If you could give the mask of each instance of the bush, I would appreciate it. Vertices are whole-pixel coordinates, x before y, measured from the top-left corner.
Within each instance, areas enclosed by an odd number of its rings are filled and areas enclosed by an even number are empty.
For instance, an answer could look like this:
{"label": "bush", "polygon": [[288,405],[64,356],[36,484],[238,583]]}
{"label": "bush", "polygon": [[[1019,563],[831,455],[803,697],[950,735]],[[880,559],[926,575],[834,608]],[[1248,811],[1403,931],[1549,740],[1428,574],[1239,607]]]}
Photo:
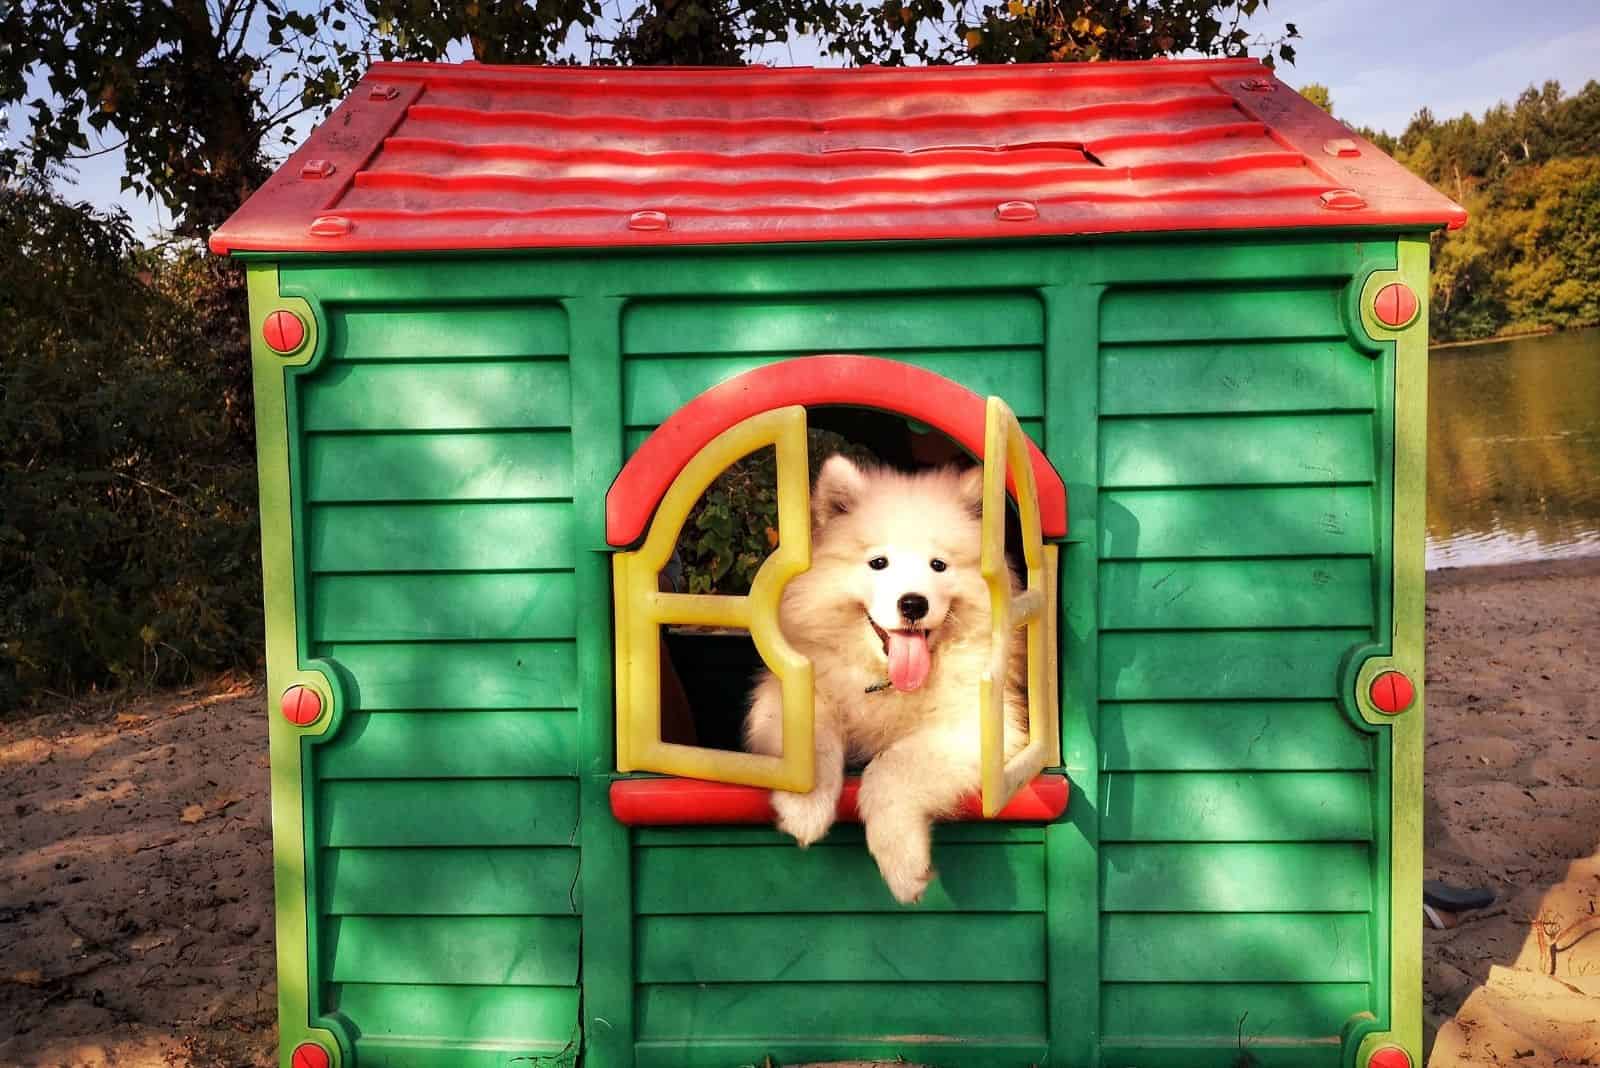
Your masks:
{"label": "bush", "polygon": [[[689,513],[676,545],[676,564],[682,568],[682,589],[690,593],[746,594],[760,566],[778,545],[776,453],[769,445],[732,464],[714,480]],[[826,458],[838,452],[864,464],[876,460],[871,452],[832,431],[808,429],[809,474],[813,478]]]}
{"label": "bush", "polygon": [[43,688],[73,693],[93,686],[176,683],[200,671],[252,665],[260,649],[261,611],[251,420],[242,277],[196,248],[154,253],[135,251],[126,217],[63,202],[39,187],[0,185],[0,712]]}

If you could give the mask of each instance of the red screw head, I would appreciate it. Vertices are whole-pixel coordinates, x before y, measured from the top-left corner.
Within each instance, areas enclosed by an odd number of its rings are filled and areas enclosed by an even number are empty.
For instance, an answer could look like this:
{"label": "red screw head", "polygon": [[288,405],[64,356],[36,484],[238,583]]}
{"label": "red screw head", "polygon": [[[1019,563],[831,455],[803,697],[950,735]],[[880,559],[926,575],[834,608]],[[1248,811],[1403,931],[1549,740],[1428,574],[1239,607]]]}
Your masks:
{"label": "red screw head", "polygon": [[292,1068],[329,1068],[331,1061],[327,1050],[319,1044],[307,1042],[296,1047],[292,1055],[291,1062]]}
{"label": "red screw head", "polygon": [[332,238],[347,236],[356,226],[348,217],[334,215],[326,215],[315,218],[308,228],[308,233],[314,236]]}
{"label": "red screw head", "polygon": [[1393,1046],[1385,1046],[1376,1051],[1368,1061],[1368,1068],[1412,1068],[1412,1062],[1406,1051],[1399,1047]]}
{"label": "red screw head", "polygon": [[1411,706],[1415,697],[1415,689],[1411,680],[1404,674],[1398,671],[1387,671],[1378,675],[1372,682],[1369,695],[1373,705],[1380,711],[1388,715],[1397,715]]}
{"label": "red screw head", "polygon": [[296,313],[282,309],[271,312],[266,318],[262,327],[262,336],[267,345],[276,352],[287,355],[298,351],[304,343],[306,335],[305,322]]}
{"label": "red screw head", "polygon": [[1383,286],[1376,296],[1374,303],[1374,314],[1379,321],[1390,328],[1398,328],[1406,326],[1416,317],[1419,309],[1418,298],[1408,285],[1396,282]]}
{"label": "red screw head", "polygon": [[282,713],[289,722],[297,726],[306,726],[319,718],[322,711],[321,697],[314,689],[301,685],[293,685],[284,691],[280,705]]}
{"label": "red screw head", "polygon": [[1332,210],[1359,210],[1366,207],[1367,203],[1362,195],[1354,190],[1346,189],[1333,189],[1322,193],[1319,199],[1323,207]]}
{"label": "red screw head", "polygon": [[996,217],[1002,221],[1015,222],[1025,222],[1037,219],[1039,213],[1035,202],[1024,200],[1004,201],[997,205],[995,212]]}
{"label": "red screw head", "polygon": [[666,213],[658,210],[640,210],[632,213],[629,217],[627,225],[630,230],[639,231],[657,231],[670,229],[670,219]]}

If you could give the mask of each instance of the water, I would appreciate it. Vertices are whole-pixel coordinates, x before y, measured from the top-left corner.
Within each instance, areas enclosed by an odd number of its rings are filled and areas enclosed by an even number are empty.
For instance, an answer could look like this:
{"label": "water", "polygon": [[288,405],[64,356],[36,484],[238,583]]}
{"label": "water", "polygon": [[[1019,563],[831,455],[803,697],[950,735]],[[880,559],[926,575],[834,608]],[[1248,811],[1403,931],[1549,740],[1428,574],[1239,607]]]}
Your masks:
{"label": "water", "polygon": [[1430,358],[1427,535],[1427,567],[1438,568],[1600,555],[1600,328],[1432,351]]}

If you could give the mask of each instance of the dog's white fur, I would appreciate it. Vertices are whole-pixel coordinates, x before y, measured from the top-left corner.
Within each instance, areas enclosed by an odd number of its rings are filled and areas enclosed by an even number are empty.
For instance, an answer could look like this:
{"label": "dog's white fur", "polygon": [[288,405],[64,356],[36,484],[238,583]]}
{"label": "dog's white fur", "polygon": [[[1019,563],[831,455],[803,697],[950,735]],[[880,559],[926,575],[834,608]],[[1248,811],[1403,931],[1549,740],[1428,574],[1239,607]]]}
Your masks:
{"label": "dog's white fur", "polygon": [[[821,468],[813,494],[813,567],[790,582],[781,601],[780,620],[786,639],[815,665],[815,786],[808,794],[773,792],[778,825],[804,848],[824,836],[834,821],[846,763],[866,763],[857,800],[870,852],[895,899],[907,904],[919,901],[931,879],[931,824],[955,811],[960,800],[980,785],[977,687],[990,658],[989,591],[979,572],[982,470],[948,467],[909,474],[859,466],[836,455]],[[927,630],[931,662],[926,681],[914,691],[868,690],[886,680],[888,660],[875,624],[887,631],[908,626],[897,605],[907,592],[927,597],[928,613],[916,626]],[[781,694],[777,679],[767,672],[757,682],[746,724],[746,746],[751,752],[778,754],[781,748]],[[1022,641],[1011,641],[1007,702],[1007,756],[1027,743]],[[880,571],[868,566],[878,556],[889,561]],[[942,572],[932,569],[935,558],[948,565]]]}

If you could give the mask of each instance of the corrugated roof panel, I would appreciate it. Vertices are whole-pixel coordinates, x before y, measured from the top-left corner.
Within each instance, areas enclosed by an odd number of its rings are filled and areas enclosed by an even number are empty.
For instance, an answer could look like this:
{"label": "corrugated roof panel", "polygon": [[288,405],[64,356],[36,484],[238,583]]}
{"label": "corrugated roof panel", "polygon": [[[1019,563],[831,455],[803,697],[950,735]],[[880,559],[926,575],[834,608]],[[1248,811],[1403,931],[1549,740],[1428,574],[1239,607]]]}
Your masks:
{"label": "corrugated roof panel", "polygon": [[1255,61],[1225,60],[1053,66],[830,70],[494,67],[474,65],[377,64],[342,105],[211,240],[215,251],[348,252],[929,238],[991,238],[1093,233],[1338,226],[1428,227],[1461,225],[1465,212],[1291,90]]}

